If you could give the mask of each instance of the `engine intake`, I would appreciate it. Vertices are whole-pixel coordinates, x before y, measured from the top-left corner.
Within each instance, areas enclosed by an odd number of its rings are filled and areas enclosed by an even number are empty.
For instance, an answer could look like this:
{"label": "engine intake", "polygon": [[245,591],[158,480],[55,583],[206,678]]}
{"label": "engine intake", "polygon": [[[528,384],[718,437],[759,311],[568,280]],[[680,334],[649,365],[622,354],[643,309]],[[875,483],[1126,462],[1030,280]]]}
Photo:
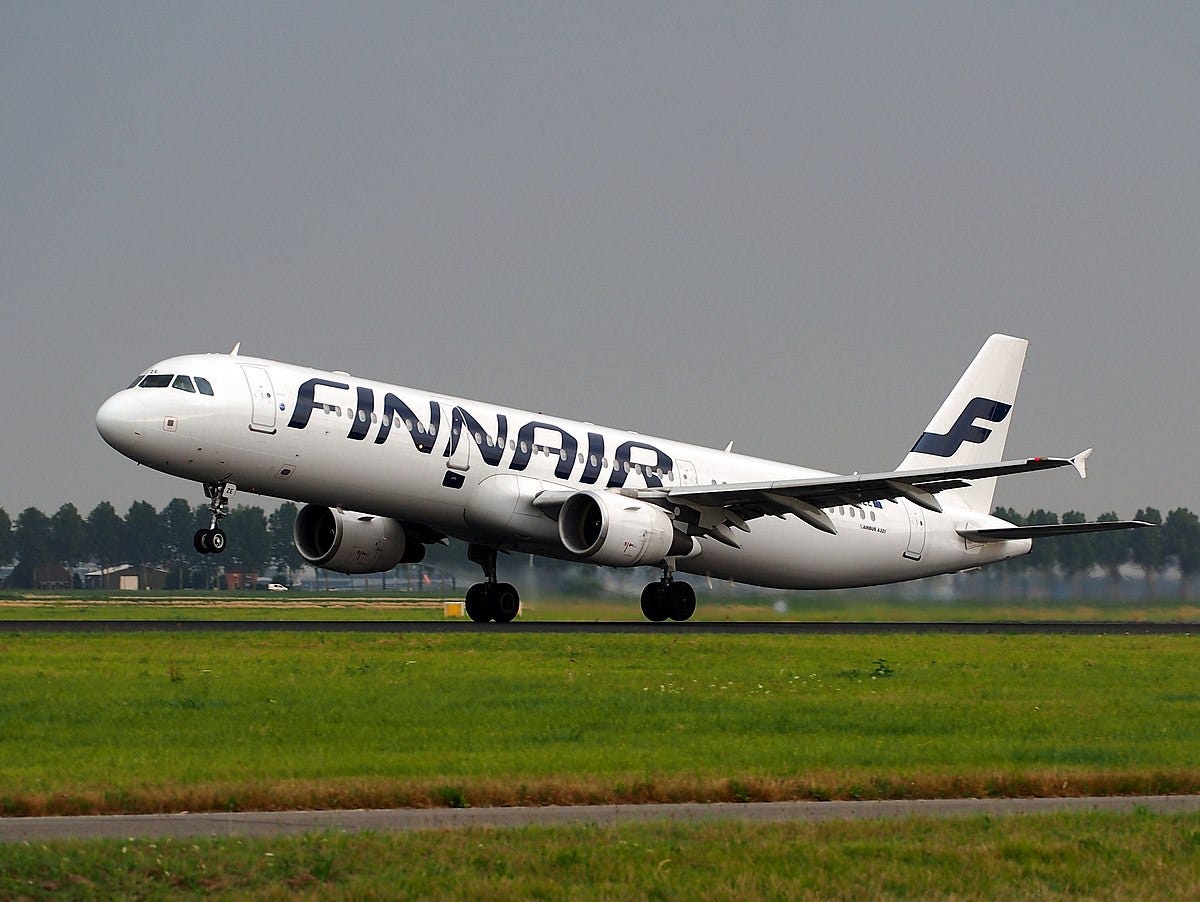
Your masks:
{"label": "engine intake", "polygon": [[294,527],[294,543],[301,556],[312,565],[347,574],[363,574],[389,571],[399,563],[417,563],[425,557],[425,546],[411,539],[399,522],[389,518],[338,510],[310,504],[299,510]]}
{"label": "engine intake", "polygon": [[671,518],[662,509],[644,502],[609,493],[577,492],[564,503],[558,515],[559,538],[564,547],[573,554],[597,564],[622,567],[659,564],[667,556],[685,556],[692,551],[692,540],[674,530]]}

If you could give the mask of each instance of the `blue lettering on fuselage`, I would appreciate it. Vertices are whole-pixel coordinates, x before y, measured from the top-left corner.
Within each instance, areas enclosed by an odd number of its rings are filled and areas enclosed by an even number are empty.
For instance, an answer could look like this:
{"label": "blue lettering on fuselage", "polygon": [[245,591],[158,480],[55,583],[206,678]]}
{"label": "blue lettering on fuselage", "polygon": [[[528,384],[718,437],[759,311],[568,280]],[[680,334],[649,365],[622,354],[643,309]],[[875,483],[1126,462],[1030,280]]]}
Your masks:
{"label": "blue lettering on fuselage", "polygon": [[530,421],[520,428],[517,438],[517,447],[509,468],[516,471],[522,471],[526,469],[534,452],[535,440],[535,430],[540,429],[559,433],[560,447],[549,449],[558,453],[559,461],[555,470],[555,477],[561,479],[568,479],[574,467],[579,443],[571,434],[561,427],[553,424],[537,421]]}
{"label": "blue lettering on fuselage", "polygon": [[[588,430],[586,456],[579,454],[580,440],[563,426],[540,420],[531,420],[518,428],[508,469],[519,472],[527,469],[538,446],[535,442],[537,429],[558,434],[557,448],[548,443],[544,450],[558,453],[554,477],[569,480],[582,456],[581,484],[597,484],[606,464],[604,436]],[[385,444],[394,428],[404,426],[418,452],[432,454],[442,420],[442,405],[430,399],[428,426],[421,422],[410,405],[392,392],[386,392],[383,399],[383,410],[373,444]],[[465,407],[456,404],[451,411],[451,429],[443,454],[446,459],[453,457],[464,437],[475,444],[484,463],[499,468],[508,442],[508,421],[504,414],[497,413],[494,437]],[[639,440],[626,440],[614,452],[607,488],[622,488],[632,471],[641,474],[649,487],[661,487],[663,475],[673,470],[673,459],[655,445]],[[318,387],[349,392],[350,384],[313,377],[299,386],[289,428],[304,429],[310,423],[312,411],[331,403],[315,401]],[[346,439],[361,441],[367,437],[375,418],[375,392],[368,387],[355,386],[356,403]]]}
{"label": "blue lettering on fuselage", "polygon": [[351,387],[347,384],[319,378],[314,378],[306,381],[299,387],[293,413],[288,425],[291,428],[303,429],[308,425],[313,409],[317,406],[315,402],[315,392],[318,385],[334,389],[347,390]]}
{"label": "blue lettering on fuselage", "polygon": [[393,393],[389,392],[384,395],[384,408],[380,427],[374,444],[382,444],[386,441],[393,426],[402,422],[407,429],[418,451],[428,454],[432,452],[441,419],[441,407],[435,402],[430,400],[430,413],[428,429],[421,423],[411,408]]}

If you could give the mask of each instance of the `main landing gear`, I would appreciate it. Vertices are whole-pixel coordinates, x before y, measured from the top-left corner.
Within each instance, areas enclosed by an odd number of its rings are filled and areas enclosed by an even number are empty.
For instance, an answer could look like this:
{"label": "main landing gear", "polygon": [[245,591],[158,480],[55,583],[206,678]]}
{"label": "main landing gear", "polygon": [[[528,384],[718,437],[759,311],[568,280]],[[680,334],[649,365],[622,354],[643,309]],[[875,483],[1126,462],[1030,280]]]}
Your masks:
{"label": "main landing gear", "polygon": [[209,528],[198,530],[194,536],[194,549],[201,554],[221,554],[226,548],[226,533],[217,526],[221,519],[228,514],[228,505],[236,490],[236,485],[232,483],[204,483],[204,491],[210,502],[211,523]]}
{"label": "main landing gear", "polygon": [[688,583],[674,581],[670,571],[664,568],[664,572],[660,581],[649,583],[641,592],[641,608],[645,617],[652,622],[662,622],[668,619],[676,621],[686,621],[694,614],[696,607],[696,593]]}
{"label": "main landing gear", "polygon": [[470,543],[468,547],[468,559],[478,564],[484,572],[485,582],[473,584],[466,592],[465,603],[467,615],[472,621],[505,623],[510,622],[517,616],[520,606],[519,594],[512,584],[497,582],[496,562],[497,552],[495,548]]}

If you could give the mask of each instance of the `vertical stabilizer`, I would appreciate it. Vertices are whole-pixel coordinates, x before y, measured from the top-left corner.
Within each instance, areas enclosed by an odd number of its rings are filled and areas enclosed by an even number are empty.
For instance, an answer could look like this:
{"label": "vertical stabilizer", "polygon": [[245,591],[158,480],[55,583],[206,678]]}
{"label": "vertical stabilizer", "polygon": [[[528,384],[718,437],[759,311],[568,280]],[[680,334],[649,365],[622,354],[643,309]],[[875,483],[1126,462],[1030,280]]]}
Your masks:
{"label": "vertical stabilizer", "polygon": [[[911,470],[1001,461],[1028,344],[1024,339],[997,334],[988,339],[897,470]],[[954,497],[973,510],[990,514],[996,479],[978,480],[966,488],[953,490]]]}

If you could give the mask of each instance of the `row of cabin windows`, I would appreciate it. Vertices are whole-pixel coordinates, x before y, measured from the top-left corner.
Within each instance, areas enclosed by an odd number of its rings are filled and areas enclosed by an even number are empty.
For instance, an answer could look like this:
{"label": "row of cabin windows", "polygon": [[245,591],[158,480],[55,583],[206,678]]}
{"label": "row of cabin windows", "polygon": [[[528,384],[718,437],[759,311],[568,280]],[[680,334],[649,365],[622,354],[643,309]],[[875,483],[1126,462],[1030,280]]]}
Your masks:
{"label": "row of cabin windows", "polygon": [[202,377],[192,377],[187,375],[161,374],[151,374],[139,377],[128,387],[155,388],[164,388],[169,387],[191,393],[198,392],[203,395],[213,396],[214,392],[209,381]]}
{"label": "row of cabin windows", "polygon": [[863,510],[855,506],[844,507],[840,505],[837,509],[838,515],[848,515],[852,518],[861,517],[866,520],[868,516],[871,521],[875,521],[876,517],[874,510]]}

